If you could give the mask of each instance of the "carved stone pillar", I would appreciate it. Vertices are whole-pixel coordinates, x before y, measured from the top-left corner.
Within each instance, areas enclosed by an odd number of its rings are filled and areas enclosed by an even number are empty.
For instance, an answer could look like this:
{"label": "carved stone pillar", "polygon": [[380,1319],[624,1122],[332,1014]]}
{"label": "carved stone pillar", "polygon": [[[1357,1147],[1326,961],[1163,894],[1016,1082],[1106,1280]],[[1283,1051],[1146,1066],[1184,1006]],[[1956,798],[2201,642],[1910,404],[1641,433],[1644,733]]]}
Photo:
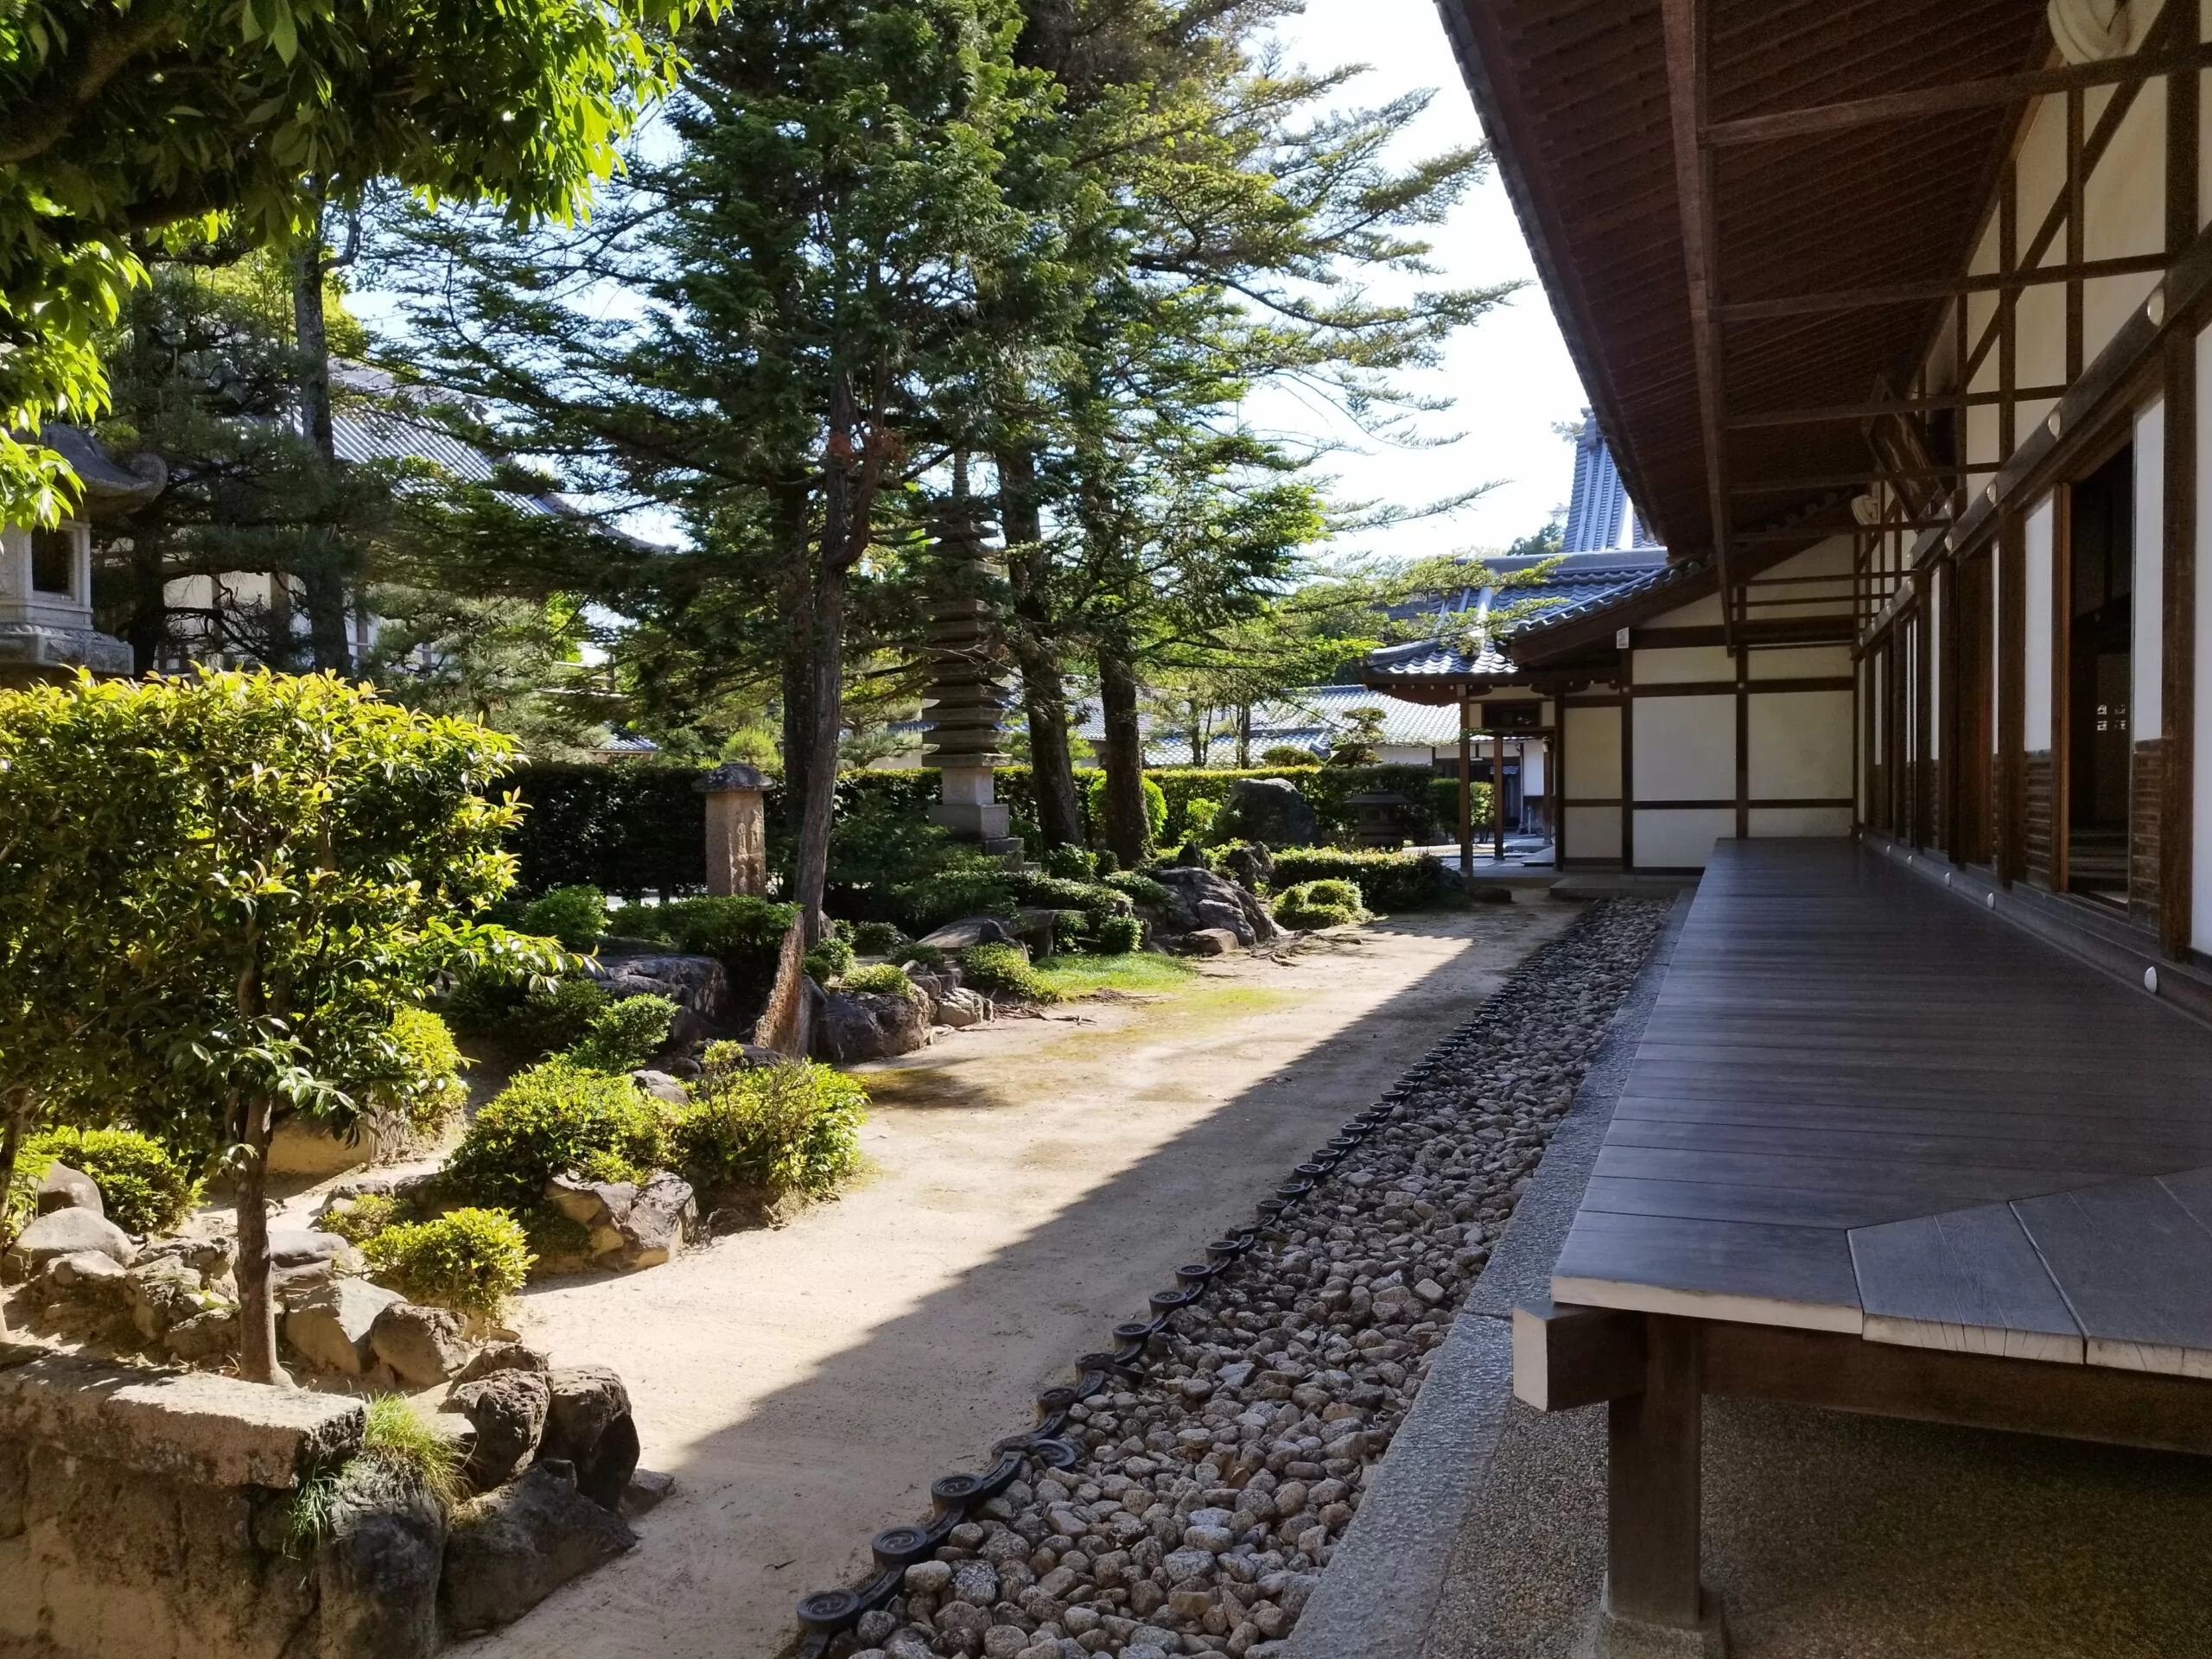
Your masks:
{"label": "carved stone pillar", "polygon": [[931,673],[923,715],[927,730],[923,764],[940,769],[940,799],[929,811],[930,818],[964,841],[980,842],[992,854],[1020,854],[1020,842],[1011,836],[1008,809],[995,798],[994,769],[1011,758],[998,747],[1013,695],[1004,674],[1006,648],[995,607],[987,593],[994,576],[969,502],[950,503],[938,538],[939,590],[931,601],[926,639]]}
{"label": "carved stone pillar", "polygon": [[695,787],[706,797],[706,869],[709,893],[717,896],[765,896],[766,887],[764,798],[766,782],[755,768],[742,762],[728,762],[699,778]]}

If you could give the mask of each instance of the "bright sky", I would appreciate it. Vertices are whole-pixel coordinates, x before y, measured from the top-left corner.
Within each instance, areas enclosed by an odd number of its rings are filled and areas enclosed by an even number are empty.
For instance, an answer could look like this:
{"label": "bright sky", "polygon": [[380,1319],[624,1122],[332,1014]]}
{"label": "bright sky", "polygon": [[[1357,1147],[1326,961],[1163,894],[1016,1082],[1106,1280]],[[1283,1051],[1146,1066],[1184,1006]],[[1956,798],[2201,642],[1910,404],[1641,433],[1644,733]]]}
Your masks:
{"label": "bright sky", "polygon": [[[1469,195],[1432,238],[1441,276],[1421,286],[1479,285],[1525,278],[1530,285],[1453,342],[1442,371],[1420,378],[1419,390],[1457,399],[1452,410],[1429,417],[1432,432],[1464,434],[1446,448],[1414,450],[1376,445],[1331,411],[1272,395],[1247,407],[1254,423],[1319,441],[1349,440],[1361,450],[1329,458],[1339,499],[1424,504],[1491,479],[1501,486],[1462,512],[1346,541],[1337,550],[1414,557],[1471,547],[1497,548],[1537,528],[1570,494],[1573,448],[1552,429],[1554,423],[1579,418],[1586,400],[1541,290],[1503,185],[1493,176]],[[1403,130],[1399,154],[1406,159],[1480,140],[1480,125],[1432,0],[1307,0],[1306,12],[1281,26],[1288,56],[1312,69],[1364,62],[1371,69],[1344,89],[1347,103],[1371,106],[1414,89],[1435,90],[1426,115]]]}

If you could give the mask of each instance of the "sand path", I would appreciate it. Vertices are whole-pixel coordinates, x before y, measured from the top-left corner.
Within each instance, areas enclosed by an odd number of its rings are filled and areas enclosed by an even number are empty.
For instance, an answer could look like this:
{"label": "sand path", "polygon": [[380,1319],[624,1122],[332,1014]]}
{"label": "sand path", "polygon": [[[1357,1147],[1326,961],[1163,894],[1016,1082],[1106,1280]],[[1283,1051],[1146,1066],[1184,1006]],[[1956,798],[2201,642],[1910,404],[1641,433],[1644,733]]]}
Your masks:
{"label": "sand path", "polygon": [[643,1440],[644,1465],[677,1476],[677,1492],[640,1523],[642,1547],[467,1650],[552,1659],[765,1659],[787,1644],[799,1595],[858,1578],[874,1530],[926,1516],[931,1479],[983,1464],[989,1443],[1029,1423],[1033,1392],[1133,1314],[1204,1242],[1238,1219],[1294,1164],[1486,995],[1503,971],[1572,919],[1573,907],[1526,893],[1516,906],[1381,924],[1280,961],[1239,957],[1206,963],[1204,978],[1167,1001],[1071,1003],[1053,1020],[1014,1020],[943,1037],[930,1049],[868,1069],[878,1103],[862,1138],[873,1170],[857,1187],[777,1230],[735,1235],[640,1275],[559,1281],[523,1299],[520,1327],[562,1363],[607,1362],[626,1378]]}

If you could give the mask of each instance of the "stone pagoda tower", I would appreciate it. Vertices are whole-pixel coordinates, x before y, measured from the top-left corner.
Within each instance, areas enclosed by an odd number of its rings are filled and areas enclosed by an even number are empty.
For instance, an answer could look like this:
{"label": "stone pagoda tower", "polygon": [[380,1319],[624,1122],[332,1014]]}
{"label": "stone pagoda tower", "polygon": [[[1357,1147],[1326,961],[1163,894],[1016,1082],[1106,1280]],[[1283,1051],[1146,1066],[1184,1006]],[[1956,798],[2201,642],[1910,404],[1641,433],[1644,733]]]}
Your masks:
{"label": "stone pagoda tower", "polygon": [[1013,695],[1004,675],[1006,645],[989,590],[999,573],[988,562],[977,501],[961,490],[940,509],[936,559],[937,573],[926,634],[930,675],[923,713],[926,734],[922,764],[940,769],[940,800],[929,810],[931,821],[995,854],[1020,856],[1021,843],[1009,834],[1009,810],[995,798],[994,770],[1011,758],[999,748]]}

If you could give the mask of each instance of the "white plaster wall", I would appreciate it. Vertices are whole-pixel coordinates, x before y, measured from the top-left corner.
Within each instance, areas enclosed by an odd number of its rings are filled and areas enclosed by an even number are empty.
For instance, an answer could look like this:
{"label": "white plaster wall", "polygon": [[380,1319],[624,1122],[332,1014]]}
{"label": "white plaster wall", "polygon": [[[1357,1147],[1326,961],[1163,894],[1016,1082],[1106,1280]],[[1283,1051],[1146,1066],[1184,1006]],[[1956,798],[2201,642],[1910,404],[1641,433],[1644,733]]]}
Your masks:
{"label": "white plaster wall", "polygon": [[1621,814],[1617,807],[1566,807],[1565,811],[1567,838],[1566,856],[1572,861],[1592,860],[1618,860],[1622,853]]}
{"label": "white plaster wall", "polygon": [[2138,411],[2134,425],[2134,488],[2133,582],[2132,739],[2139,742],[2160,735],[2162,714],[2163,563],[2162,560],[2164,449],[2164,404],[2161,399]]}
{"label": "white plaster wall", "polygon": [[1733,660],[1725,645],[1637,649],[1631,653],[1631,677],[1637,685],[1735,681],[1736,672]]}
{"label": "white plaster wall", "polygon": [[[1578,708],[1569,703],[1565,706],[1564,793],[1569,798],[1612,799],[1619,796],[1621,778],[1620,711],[1617,707]],[[1618,852],[1618,823],[1613,830]]]}
{"label": "white plaster wall", "polygon": [[[1632,723],[1634,796],[1638,800],[1735,799],[1735,765],[1734,695],[1638,697]],[[1644,863],[1641,827],[1637,830],[1637,861]]]}
{"label": "white plaster wall", "polygon": [[1520,746],[1523,797],[1545,793],[1547,774],[1545,745],[1540,741],[1526,741]]}
{"label": "white plaster wall", "polygon": [[1748,789],[1752,798],[1842,798],[1852,794],[1852,691],[1841,690],[1756,694],[1747,700]]}
{"label": "white plaster wall", "polygon": [[1760,648],[1748,652],[1749,679],[1756,684],[1758,681],[1789,678],[1848,678],[1853,673],[1852,652],[1848,645]]}
{"label": "white plaster wall", "polygon": [[1753,838],[1777,838],[1846,836],[1851,831],[1853,815],[1849,806],[1813,808],[1751,808],[1749,815],[1749,832]]}
{"label": "white plaster wall", "polygon": [[1725,620],[1718,597],[1708,595],[1688,603],[1658,618],[1652,626],[1669,627],[1700,626],[1719,626]]}
{"label": "white plaster wall", "polygon": [[2025,524],[2024,575],[2026,646],[2024,748],[2029,753],[2048,752],[2051,747],[2053,538],[2055,531],[2055,505],[2047,495],[2031,510]]}
{"label": "white plaster wall", "polygon": [[1709,861],[1714,841],[1734,836],[1734,814],[1732,809],[1663,810],[1637,809],[1635,815],[1635,864],[1637,868],[1702,868]]}

